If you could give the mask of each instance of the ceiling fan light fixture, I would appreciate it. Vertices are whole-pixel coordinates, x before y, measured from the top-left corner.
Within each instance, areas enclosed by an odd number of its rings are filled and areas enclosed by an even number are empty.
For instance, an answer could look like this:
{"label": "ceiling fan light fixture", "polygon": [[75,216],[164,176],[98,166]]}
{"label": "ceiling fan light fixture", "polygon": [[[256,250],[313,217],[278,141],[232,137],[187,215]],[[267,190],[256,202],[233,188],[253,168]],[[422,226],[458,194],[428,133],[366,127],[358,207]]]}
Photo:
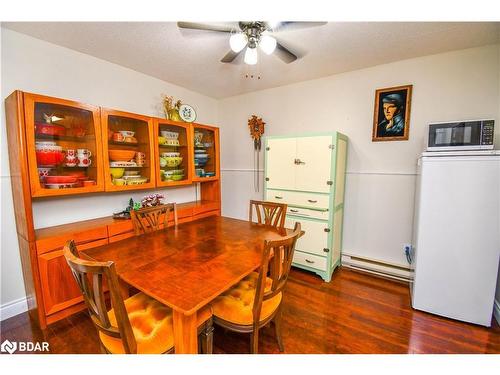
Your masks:
{"label": "ceiling fan light fixture", "polygon": [[232,35],[231,35],[229,43],[230,43],[230,48],[236,53],[241,51],[247,44],[248,40],[247,41],[247,36],[243,33],[236,33]]}
{"label": "ceiling fan light fixture", "polygon": [[256,48],[253,48],[247,47],[244,58],[244,62],[249,65],[254,65],[256,64],[258,59],[257,52]]}
{"label": "ceiling fan light fixture", "polygon": [[276,39],[274,37],[267,35],[263,35],[260,40],[259,45],[263,52],[269,55],[273,53],[276,47],[277,43]]}

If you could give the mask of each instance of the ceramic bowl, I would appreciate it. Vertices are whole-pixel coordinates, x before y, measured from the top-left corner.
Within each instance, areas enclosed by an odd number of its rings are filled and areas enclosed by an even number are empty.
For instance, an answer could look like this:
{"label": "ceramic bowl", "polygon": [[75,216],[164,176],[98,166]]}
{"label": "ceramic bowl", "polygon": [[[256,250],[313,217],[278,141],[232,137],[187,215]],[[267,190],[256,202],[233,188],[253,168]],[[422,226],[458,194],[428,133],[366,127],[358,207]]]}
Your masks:
{"label": "ceramic bowl", "polygon": [[135,179],[127,180],[126,183],[128,185],[139,185],[143,184],[147,182],[147,178],[141,178],[143,177]]}
{"label": "ceramic bowl", "polygon": [[113,178],[113,179],[117,179],[121,178],[124,174],[125,170],[125,168],[113,167],[111,168],[110,169],[110,173]]}
{"label": "ceramic bowl", "polygon": [[139,175],[139,171],[135,171],[131,170],[132,171],[125,171],[124,174],[126,176],[137,176]]}
{"label": "ceramic bowl", "polygon": [[166,144],[166,140],[168,139],[162,136],[159,136],[158,138],[158,142],[161,146],[162,145]]}
{"label": "ceramic bowl", "polygon": [[117,186],[121,186],[125,185],[125,182],[127,182],[123,179],[114,179],[113,178],[112,183]]}
{"label": "ceramic bowl", "polygon": [[163,157],[165,158],[161,158],[164,160],[167,167],[175,167],[179,166],[182,162],[183,158],[181,157]]}
{"label": "ceramic bowl", "polygon": [[180,153],[178,152],[163,152],[162,154],[161,152],[161,157],[167,158],[170,157],[179,157],[180,155]]}
{"label": "ceramic bowl", "polygon": [[41,167],[43,168],[38,168],[38,172],[40,179],[44,178],[44,177],[49,175],[52,170],[52,168],[45,168]]}
{"label": "ceramic bowl", "polygon": [[47,150],[43,149],[45,150],[36,150],[36,158],[38,166],[55,166],[60,164],[64,159],[64,155],[65,154],[60,151],[54,150]]}
{"label": "ceramic bowl", "polygon": [[164,130],[160,131],[161,136],[166,138],[169,139],[178,139],[179,135],[179,133],[178,132],[168,131],[162,131]]}
{"label": "ceramic bowl", "polygon": [[77,181],[77,177],[73,176],[45,176],[44,180],[46,184],[72,184],[76,182]]}
{"label": "ceramic bowl", "polygon": [[135,151],[131,150],[109,150],[109,156],[110,160],[115,161],[129,161],[134,158],[135,154]]}
{"label": "ceramic bowl", "polygon": [[122,137],[133,137],[135,133],[136,132],[132,131],[120,130],[119,133],[120,133],[124,136]]}
{"label": "ceramic bowl", "polygon": [[62,136],[66,135],[66,129],[64,126],[48,123],[35,123],[35,132],[36,134],[40,134],[58,136]]}
{"label": "ceramic bowl", "polygon": [[184,175],[182,174],[175,174],[171,176],[173,181],[178,181],[184,179]]}

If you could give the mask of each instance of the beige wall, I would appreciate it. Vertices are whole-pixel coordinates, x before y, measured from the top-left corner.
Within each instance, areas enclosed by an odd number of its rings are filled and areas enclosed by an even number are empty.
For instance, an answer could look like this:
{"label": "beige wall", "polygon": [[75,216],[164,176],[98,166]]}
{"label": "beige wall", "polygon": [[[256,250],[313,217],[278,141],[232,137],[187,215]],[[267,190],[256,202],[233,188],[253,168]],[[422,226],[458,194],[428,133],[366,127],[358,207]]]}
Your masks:
{"label": "beige wall", "polygon": [[[400,264],[405,264],[401,249],[403,243],[411,241],[415,165],[416,157],[423,148],[425,127],[430,121],[490,117],[500,120],[500,45],[490,46],[407,60],[230,98],[219,101],[125,68],[5,29],[0,29],[2,44],[2,100],[16,89],[76,100],[148,115],[160,116],[158,105],[161,93],[172,94],[197,108],[200,122],[218,123],[221,128],[223,215],[245,219],[248,199],[262,197],[262,192],[253,192],[253,154],[247,126],[247,117],[252,114],[262,116],[266,122],[266,135],[295,134],[339,130],[350,138],[347,179],[344,251]],[[23,298],[24,292],[15,228],[5,138],[5,117],[1,114],[2,157],[0,163],[2,236],[1,241],[1,306]],[[371,143],[374,90],[378,88],[404,84],[414,84],[409,142]],[[36,226],[41,227],[107,215],[124,207],[130,196],[141,197],[142,193],[96,195],[87,197],[54,199],[36,203],[34,209]],[[165,189],[168,199],[186,201],[194,198],[194,188]],[[497,128],[496,147],[500,147],[500,132]],[[496,297],[500,301],[500,287]]]}
{"label": "beige wall", "polygon": [[[117,65],[5,29],[1,29],[2,69],[2,102],[15,89],[79,101],[92,104],[148,115],[161,116],[159,104],[161,93],[167,93],[183,100],[196,108],[200,122],[217,123],[217,104],[216,100]],[[1,213],[2,225],[1,252],[1,297],[0,302],[2,306],[25,297],[13,212],[13,208],[6,142],[5,117],[2,112],[1,121],[1,189],[2,209]],[[62,198],[39,201],[34,204],[35,225],[37,228],[109,215],[126,207],[129,197],[141,198],[146,192],[95,195],[75,198]],[[191,187],[176,189],[164,189],[167,199],[180,202],[195,200],[195,189]]]}
{"label": "beige wall", "polygon": [[[262,190],[257,194],[253,188],[253,157],[252,144],[247,126],[247,119],[252,113],[261,116],[266,123],[266,135],[302,134],[337,130],[347,135],[349,140],[345,209],[344,252],[398,264],[407,264],[402,250],[403,243],[411,243],[416,158],[424,147],[424,137],[428,122],[465,119],[490,118],[499,119],[499,44],[485,47],[464,50],[407,60],[229,98],[219,102],[219,124],[221,128],[223,215],[241,218],[246,217],[248,199],[262,197]],[[371,138],[375,89],[406,84],[413,84],[413,92],[409,141],[391,142],[372,142]],[[500,131],[497,131],[496,146],[500,146]]]}

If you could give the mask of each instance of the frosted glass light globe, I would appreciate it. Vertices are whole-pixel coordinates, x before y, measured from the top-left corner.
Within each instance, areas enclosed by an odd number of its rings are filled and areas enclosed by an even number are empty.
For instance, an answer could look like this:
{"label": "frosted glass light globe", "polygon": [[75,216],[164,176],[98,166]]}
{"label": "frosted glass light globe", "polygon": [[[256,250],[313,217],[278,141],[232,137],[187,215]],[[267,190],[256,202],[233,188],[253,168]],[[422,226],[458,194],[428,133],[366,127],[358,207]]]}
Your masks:
{"label": "frosted glass light globe", "polygon": [[256,64],[258,59],[257,52],[256,48],[250,48],[248,46],[245,53],[244,62],[249,65],[254,65]]}
{"label": "frosted glass light globe", "polygon": [[259,45],[262,51],[268,55],[272,54],[274,51],[276,47],[277,43],[276,39],[271,36],[267,35],[263,35],[260,40]]}
{"label": "frosted glass light globe", "polygon": [[247,44],[247,38],[245,34],[241,33],[235,33],[237,34],[233,34],[230,38],[230,48],[236,53],[241,51]]}

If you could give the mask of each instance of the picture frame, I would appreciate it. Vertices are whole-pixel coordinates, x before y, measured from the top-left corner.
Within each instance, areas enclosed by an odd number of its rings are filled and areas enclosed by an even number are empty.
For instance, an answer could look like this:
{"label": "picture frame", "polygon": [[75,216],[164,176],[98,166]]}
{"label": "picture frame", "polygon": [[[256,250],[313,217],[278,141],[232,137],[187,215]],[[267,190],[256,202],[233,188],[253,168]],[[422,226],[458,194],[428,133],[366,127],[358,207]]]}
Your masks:
{"label": "picture frame", "polygon": [[374,118],[373,122],[372,137],[372,142],[387,141],[403,141],[409,139],[410,113],[411,107],[412,85],[405,85],[387,88],[377,89],[375,93]]}

